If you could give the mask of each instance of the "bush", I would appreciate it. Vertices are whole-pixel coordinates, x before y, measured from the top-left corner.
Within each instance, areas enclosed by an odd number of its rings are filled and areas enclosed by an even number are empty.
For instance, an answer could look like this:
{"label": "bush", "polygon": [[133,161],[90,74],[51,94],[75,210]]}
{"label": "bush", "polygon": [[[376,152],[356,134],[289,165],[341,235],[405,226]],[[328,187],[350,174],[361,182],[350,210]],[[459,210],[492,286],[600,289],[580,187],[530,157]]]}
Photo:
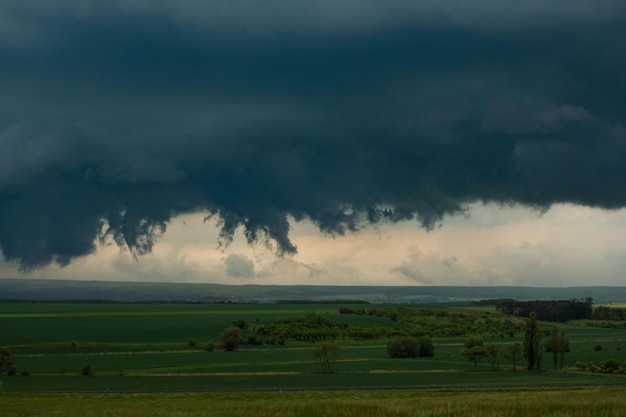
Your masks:
{"label": "bush", "polygon": [[419,345],[419,349],[418,356],[421,357],[433,357],[434,355],[434,345],[432,341],[429,337],[421,337],[418,341]]}
{"label": "bush", "polygon": [[406,337],[400,337],[390,340],[387,346],[388,353],[391,358],[405,358],[426,357],[430,357],[434,356],[434,346],[431,339],[427,337],[418,338]]}
{"label": "bush", "polygon": [[214,351],[215,347],[215,344],[213,342],[209,342],[206,347],[205,350],[210,352]]}
{"label": "bush", "polygon": [[248,328],[248,324],[246,320],[243,319],[239,319],[232,322],[232,326],[240,329],[244,329]]}
{"label": "bush", "polygon": [[249,335],[247,339],[246,344],[251,345],[261,345],[263,344],[263,340],[259,338],[255,335]]}
{"label": "bush", "polygon": [[10,375],[13,373],[10,372],[16,372],[13,357],[12,350],[8,347],[0,347],[0,374],[5,372]]}
{"label": "bush", "polygon": [[394,358],[414,358],[418,356],[419,348],[419,344],[416,338],[404,337],[392,339],[388,344],[387,349],[389,357]]}
{"label": "bush", "polygon": [[189,338],[188,341],[188,345],[192,347],[195,347],[197,344],[197,340],[194,338]]}
{"label": "bush", "polygon": [[603,346],[599,344],[594,346],[594,351],[601,351],[603,350]]}
{"label": "bush", "polygon": [[237,351],[242,341],[240,330],[238,327],[231,327],[223,330],[220,335],[220,339],[219,343],[220,347],[228,351]]}
{"label": "bush", "polygon": [[86,376],[90,376],[94,374],[94,370],[93,369],[90,365],[87,365],[83,367],[81,371],[81,375]]}
{"label": "bush", "polygon": [[617,359],[615,358],[610,358],[605,361],[601,363],[601,367],[605,370],[606,373],[614,373],[618,368],[619,370],[619,363]]}

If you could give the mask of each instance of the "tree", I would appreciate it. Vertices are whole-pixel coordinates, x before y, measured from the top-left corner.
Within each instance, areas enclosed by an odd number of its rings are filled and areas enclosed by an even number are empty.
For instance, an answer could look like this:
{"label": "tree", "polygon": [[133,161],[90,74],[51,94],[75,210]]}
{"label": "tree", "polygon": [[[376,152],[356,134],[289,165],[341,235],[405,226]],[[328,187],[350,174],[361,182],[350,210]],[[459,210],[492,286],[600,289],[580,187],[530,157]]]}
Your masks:
{"label": "tree", "polygon": [[9,347],[0,347],[0,374],[5,373],[10,374],[15,373],[16,368],[15,367],[12,352]]}
{"label": "tree", "polygon": [[557,370],[557,367],[563,368],[564,362],[565,352],[569,351],[569,341],[564,332],[560,330],[557,325],[553,325],[552,328],[550,338],[546,345],[546,352],[551,352],[553,360],[553,368]]}
{"label": "tree", "polygon": [[537,317],[535,312],[531,312],[527,321],[523,343],[525,355],[528,365],[528,370],[531,371],[540,368],[541,358],[541,333],[537,321]]}
{"label": "tree", "polygon": [[513,343],[508,345],[504,353],[505,357],[512,361],[513,366],[513,370],[516,371],[516,366],[518,361],[523,353],[523,347],[521,343]]}
{"label": "tree", "polygon": [[465,340],[464,346],[464,350],[460,354],[465,357],[470,361],[474,363],[474,370],[478,369],[477,368],[477,363],[487,356],[488,356],[488,352],[484,345],[482,338],[476,336],[472,336]]}
{"label": "tree", "polygon": [[239,327],[230,327],[223,330],[219,338],[219,346],[227,351],[236,351],[239,347],[242,342],[241,333]]}
{"label": "tree", "polygon": [[466,357],[470,361],[474,363],[474,370],[478,369],[477,368],[477,363],[479,362],[488,355],[487,349],[483,346],[474,346],[468,349],[467,348],[462,351],[462,355]]}
{"label": "tree", "polygon": [[418,355],[420,357],[433,357],[434,355],[434,345],[432,341],[433,340],[428,337],[422,337],[418,339],[419,348]]}
{"label": "tree", "polygon": [[500,346],[495,344],[489,344],[484,346],[487,353],[486,357],[493,370],[499,370],[499,362],[498,358],[500,351]]}
{"label": "tree", "polygon": [[389,357],[394,358],[414,358],[418,356],[419,350],[419,343],[416,338],[408,337],[398,337],[393,339],[388,342],[387,349]]}
{"label": "tree", "polygon": [[333,374],[335,370],[336,361],[339,355],[340,351],[339,345],[332,343],[323,343],[314,349],[313,353],[313,357],[320,363],[323,373]]}
{"label": "tree", "polygon": [[560,330],[559,337],[559,347],[560,351],[559,360],[559,367],[562,369],[564,365],[565,356],[565,352],[569,352],[569,341],[565,334],[565,332],[561,331]]}

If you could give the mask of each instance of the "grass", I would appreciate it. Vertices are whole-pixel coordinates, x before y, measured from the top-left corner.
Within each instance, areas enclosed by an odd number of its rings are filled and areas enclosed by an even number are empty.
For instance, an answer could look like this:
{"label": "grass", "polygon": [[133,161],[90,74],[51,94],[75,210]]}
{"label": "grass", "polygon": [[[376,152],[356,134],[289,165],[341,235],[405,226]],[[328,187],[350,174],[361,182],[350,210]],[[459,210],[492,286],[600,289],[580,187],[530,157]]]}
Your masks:
{"label": "grass", "polygon": [[[204,351],[207,342],[218,338],[219,333],[234,320],[244,319],[253,326],[281,318],[297,316],[312,311],[334,320],[356,324],[399,325],[390,319],[362,315],[343,315],[338,313],[338,305],[158,304],[0,303],[0,345],[12,346],[18,372],[27,371],[29,376],[2,376],[6,393],[59,391],[126,392],[237,390],[344,389],[440,388],[574,386],[625,385],[626,376],[589,374],[574,372],[512,372],[510,364],[502,358],[503,371],[493,372],[486,362],[479,364],[478,372],[472,372],[473,365],[460,355],[465,337],[435,338],[435,357],[409,360],[389,359],[386,350],[386,340],[339,340],[341,351],[336,375],[323,375],[311,355],[316,343],[289,341],[287,345],[246,346],[237,352]],[[622,364],[626,359],[626,337],[620,329],[593,328],[577,325],[562,325],[570,340],[571,351],[566,358],[566,366],[572,366],[577,362],[595,362],[614,357]],[[485,342],[503,344],[522,341],[518,338],[485,338]],[[78,376],[86,364],[95,370],[95,376]],[[197,338],[196,348],[188,345],[188,338]],[[550,367],[551,357],[546,353],[544,367]],[[593,350],[598,343],[603,345],[602,352]]]}
{"label": "grass", "polygon": [[93,417],[116,416],[120,417],[169,416],[202,417],[225,416],[233,417],[246,416],[303,416],[312,417],[323,416],[358,417],[411,416],[419,417],[454,416],[497,417],[563,417],[611,417],[621,415],[626,405],[626,389],[601,390],[597,389],[580,390],[444,391],[419,392],[409,391],[379,391],[331,393],[327,392],[269,393],[181,393],[135,394],[6,394],[0,397],[3,417],[31,416],[80,416]]}

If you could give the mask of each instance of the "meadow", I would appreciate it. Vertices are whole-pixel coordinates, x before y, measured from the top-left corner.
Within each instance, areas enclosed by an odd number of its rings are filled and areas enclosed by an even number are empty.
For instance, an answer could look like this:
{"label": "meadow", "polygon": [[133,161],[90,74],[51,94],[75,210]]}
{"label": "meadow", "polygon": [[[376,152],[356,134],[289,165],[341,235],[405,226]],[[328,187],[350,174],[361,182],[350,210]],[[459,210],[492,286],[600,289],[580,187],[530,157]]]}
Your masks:
{"label": "meadow", "polygon": [[158,417],[165,416],[208,417],[219,416],[240,417],[253,415],[260,417],[278,416],[285,417],[302,416],[373,417],[388,416],[441,417],[464,416],[487,417],[621,417],[626,406],[626,389],[541,390],[485,391],[430,391],[426,392],[404,391],[263,393],[248,392],[240,393],[182,393],[134,394],[9,394],[1,397],[2,417],[44,416],[125,417]]}
{"label": "meadow", "polygon": [[[622,329],[598,327],[588,320],[560,324],[571,342],[564,369],[553,370],[547,353],[542,371],[527,372],[521,362],[514,371],[511,362],[501,357],[499,370],[493,370],[485,360],[477,368],[460,354],[467,336],[433,337],[436,352],[433,357],[394,359],[389,357],[386,346],[388,339],[362,339],[340,338],[332,341],[341,347],[334,374],[323,373],[312,352],[322,341],[298,341],[287,339],[284,344],[242,345],[238,351],[206,350],[207,343],[217,341],[222,330],[238,320],[249,322],[248,333],[277,320],[314,314],[345,325],[408,328],[413,325],[373,315],[339,314],[342,304],[181,304],[0,303],[0,346],[10,346],[17,370],[16,375],[3,375],[2,416],[23,415],[175,415],[196,416],[253,414],[258,415],[423,415],[458,415],[464,406],[475,407],[476,415],[537,415],[539,404],[527,404],[529,395],[547,399],[541,415],[616,415],[624,401],[626,375],[579,372],[574,369],[576,362],[597,363],[614,357],[620,364],[626,362],[626,336]],[[454,310],[454,314],[470,317],[480,311],[489,322],[504,320],[490,307],[447,307],[435,306],[423,321],[434,320]],[[484,335],[485,342],[504,346],[522,340],[522,332],[511,335]],[[550,404],[561,404],[572,413],[560,414]],[[514,398],[518,412],[504,411]],[[81,371],[88,365],[93,374],[85,377]],[[584,402],[573,408],[571,398]],[[120,413],[111,411],[111,407],[126,410]],[[366,306],[383,310],[390,306]],[[416,414],[416,407],[429,413]],[[405,306],[410,309],[420,309],[424,306]],[[553,323],[541,323],[548,330]]]}

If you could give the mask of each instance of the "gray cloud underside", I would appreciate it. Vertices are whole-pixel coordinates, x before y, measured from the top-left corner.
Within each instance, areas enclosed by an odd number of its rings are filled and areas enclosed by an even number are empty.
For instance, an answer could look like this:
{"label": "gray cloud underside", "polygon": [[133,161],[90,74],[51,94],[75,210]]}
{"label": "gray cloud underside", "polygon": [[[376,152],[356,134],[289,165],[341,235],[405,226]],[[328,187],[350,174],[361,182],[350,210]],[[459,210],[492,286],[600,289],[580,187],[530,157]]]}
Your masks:
{"label": "gray cloud underside", "polygon": [[111,238],[139,254],[149,252],[173,215],[201,211],[220,219],[222,241],[227,243],[240,226],[249,240],[273,243],[280,254],[297,251],[288,236],[290,218],[312,220],[324,233],[341,234],[375,223],[414,220],[428,228],[475,201],[548,207],[560,201],[613,209],[626,206],[626,60],[621,43],[626,38],[625,9],[622,1],[606,1],[601,8],[590,1],[531,1],[515,7],[492,1],[392,1],[383,9],[380,2],[267,2],[262,8],[242,2],[155,1],[109,2],[4,2],[0,9],[0,234],[0,246],[5,257],[27,270],[55,262],[63,265],[95,251],[98,242]]}

